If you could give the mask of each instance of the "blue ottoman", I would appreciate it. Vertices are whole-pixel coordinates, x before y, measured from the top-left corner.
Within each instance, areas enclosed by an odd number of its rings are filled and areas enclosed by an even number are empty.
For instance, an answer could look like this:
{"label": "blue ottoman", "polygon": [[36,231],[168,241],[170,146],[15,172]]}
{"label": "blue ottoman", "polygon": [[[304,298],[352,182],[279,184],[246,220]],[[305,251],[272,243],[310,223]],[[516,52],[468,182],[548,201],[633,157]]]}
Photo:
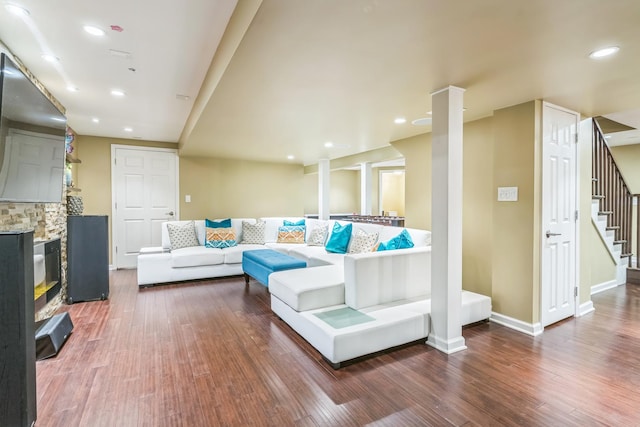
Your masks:
{"label": "blue ottoman", "polygon": [[248,250],[243,252],[242,264],[246,285],[248,286],[250,276],[254,278],[264,286],[268,287],[268,278],[271,273],[279,271],[306,267],[306,262],[270,249],[260,249],[256,250]]}

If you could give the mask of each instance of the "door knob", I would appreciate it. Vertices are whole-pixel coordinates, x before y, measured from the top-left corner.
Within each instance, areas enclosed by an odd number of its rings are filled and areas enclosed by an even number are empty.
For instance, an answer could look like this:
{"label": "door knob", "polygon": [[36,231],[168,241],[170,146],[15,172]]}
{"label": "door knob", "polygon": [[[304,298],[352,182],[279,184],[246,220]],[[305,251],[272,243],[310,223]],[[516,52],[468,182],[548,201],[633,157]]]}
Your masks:
{"label": "door knob", "polygon": [[547,230],[546,233],[546,237],[548,238],[552,236],[559,236],[563,233],[553,233],[549,231],[551,230]]}
{"label": "door knob", "polygon": [[171,211],[165,214],[166,215],[172,216],[175,214],[173,213],[175,212]]}

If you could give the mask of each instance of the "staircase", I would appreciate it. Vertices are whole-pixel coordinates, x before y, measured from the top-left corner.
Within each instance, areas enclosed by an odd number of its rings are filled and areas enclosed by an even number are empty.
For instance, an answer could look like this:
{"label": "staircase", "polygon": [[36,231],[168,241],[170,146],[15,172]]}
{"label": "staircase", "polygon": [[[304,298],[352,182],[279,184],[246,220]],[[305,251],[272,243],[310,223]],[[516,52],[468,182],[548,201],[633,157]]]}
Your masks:
{"label": "staircase", "polygon": [[[626,283],[627,279],[627,269],[631,267],[633,242],[632,223],[635,196],[630,191],[612,156],[600,127],[596,120],[593,120],[592,157],[592,200],[591,219],[608,250],[610,255],[617,266],[615,283],[602,284],[605,288]],[[640,240],[640,235],[634,237]]]}

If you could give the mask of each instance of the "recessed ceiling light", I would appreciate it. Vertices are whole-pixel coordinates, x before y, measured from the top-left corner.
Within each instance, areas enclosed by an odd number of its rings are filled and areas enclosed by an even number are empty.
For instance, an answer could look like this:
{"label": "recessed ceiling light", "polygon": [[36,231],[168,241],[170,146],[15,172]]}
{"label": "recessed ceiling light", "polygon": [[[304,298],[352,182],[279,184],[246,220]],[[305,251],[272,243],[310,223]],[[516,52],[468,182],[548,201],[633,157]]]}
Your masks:
{"label": "recessed ceiling light", "polygon": [[94,123],[98,123],[100,122],[99,118],[92,118],[92,122]]}
{"label": "recessed ceiling light", "polygon": [[411,121],[412,125],[419,126],[424,126],[429,125],[432,123],[432,119],[430,118],[421,118]]}
{"label": "recessed ceiling light", "polygon": [[30,13],[27,9],[17,5],[13,4],[5,4],[5,9],[14,15],[18,16],[25,17],[30,15]]}
{"label": "recessed ceiling light", "polygon": [[591,52],[588,56],[593,59],[597,59],[609,56],[614,54],[618,52],[620,47],[616,46],[611,46],[609,47],[604,48]]}
{"label": "recessed ceiling light", "polygon": [[121,97],[125,96],[125,92],[121,90],[117,89],[114,89],[110,91],[113,96]]}
{"label": "recessed ceiling light", "polygon": [[406,122],[406,119],[403,117],[399,117],[394,120],[394,123],[398,124],[402,124]]}
{"label": "recessed ceiling light", "polygon": [[327,142],[325,142],[324,147],[329,148],[330,148],[334,146],[333,142],[329,141]]}
{"label": "recessed ceiling light", "polygon": [[84,31],[92,35],[97,36],[103,36],[106,34],[105,31],[97,27],[88,25],[84,25],[86,26],[83,26]]}
{"label": "recessed ceiling light", "polygon": [[50,54],[42,54],[41,56],[45,61],[53,63],[60,61],[58,60],[60,59],[55,56]]}
{"label": "recessed ceiling light", "polygon": [[287,158],[289,160],[293,160],[295,157],[292,155],[288,155]]}
{"label": "recessed ceiling light", "polygon": [[134,130],[130,127],[125,127],[124,130],[126,132],[131,132]]}
{"label": "recessed ceiling light", "polygon": [[67,85],[67,90],[71,92],[77,92],[79,89],[77,87],[70,85],[68,87]]}

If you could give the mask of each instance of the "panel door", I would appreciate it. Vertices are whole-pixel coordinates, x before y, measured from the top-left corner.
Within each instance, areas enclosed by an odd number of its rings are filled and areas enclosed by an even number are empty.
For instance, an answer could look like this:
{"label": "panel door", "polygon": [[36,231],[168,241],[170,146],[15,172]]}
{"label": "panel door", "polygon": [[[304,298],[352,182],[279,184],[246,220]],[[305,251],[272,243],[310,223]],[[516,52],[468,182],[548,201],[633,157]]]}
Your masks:
{"label": "panel door", "polygon": [[177,154],[175,150],[159,149],[150,149],[142,147],[114,147],[112,150],[113,164],[112,172],[114,209],[113,233],[114,239],[112,257],[117,268],[135,268],[137,264],[137,256],[141,247],[161,246],[161,222],[177,218],[178,193],[177,182]]}
{"label": "panel door", "polygon": [[544,102],[543,111],[543,156],[542,222],[541,311],[541,322],[543,327],[574,315],[576,304],[577,274],[577,134],[579,119],[578,114]]}

